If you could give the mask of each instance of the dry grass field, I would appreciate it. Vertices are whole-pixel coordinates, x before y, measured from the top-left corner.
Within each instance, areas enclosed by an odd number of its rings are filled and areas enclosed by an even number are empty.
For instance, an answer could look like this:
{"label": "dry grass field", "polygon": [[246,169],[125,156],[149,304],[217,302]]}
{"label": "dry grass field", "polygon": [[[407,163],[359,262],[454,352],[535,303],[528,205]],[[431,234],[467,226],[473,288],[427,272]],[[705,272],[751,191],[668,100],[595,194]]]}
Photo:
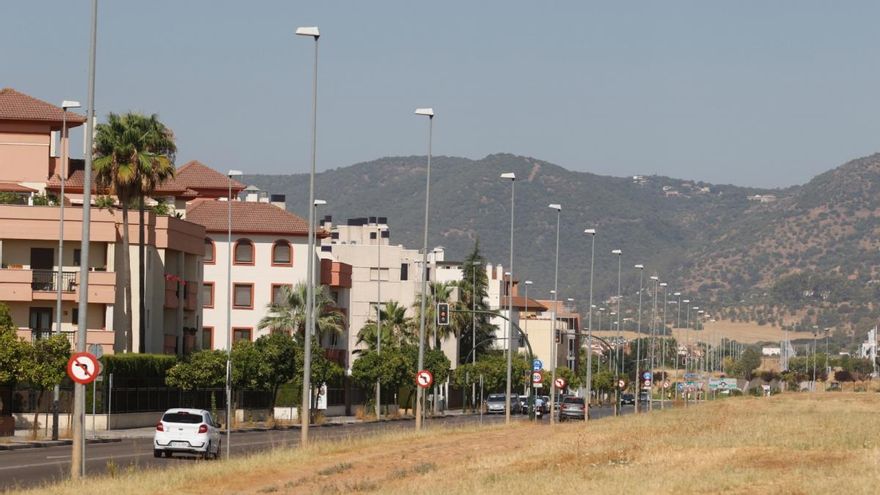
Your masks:
{"label": "dry grass field", "polygon": [[[721,320],[715,322],[709,321],[704,324],[705,329],[700,331],[691,331],[690,335],[691,341],[701,341],[710,333],[715,332],[714,335],[721,335],[726,338],[731,338],[741,343],[773,342],[777,343],[784,339],[785,333],[778,327],[773,327],[769,325],[759,325],[753,322],[733,322]],[[687,329],[677,329],[673,329],[673,335],[681,342],[687,341]],[[593,332],[599,336],[605,338],[616,336],[616,331],[603,330]],[[630,331],[625,331],[620,334],[628,340],[636,337],[636,332]],[[806,337],[807,334],[793,334],[792,338]],[[643,321],[643,333],[649,332]]]}
{"label": "dry grass field", "polygon": [[186,467],[122,474],[113,479],[91,479],[85,484],[68,482],[27,493],[68,495],[153,494],[258,494],[271,493],[334,494],[469,494],[595,493],[664,494],[711,493],[740,494],[877,493],[880,482],[880,393],[838,393],[834,394],[788,394],[768,398],[736,397],[685,409],[657,411],[650,415],[602,419],[588,424],[570,422],[555,426],[526,424],[483,429],[439,430],[324,443],[300,450],[278,450],[231,462],[201,462]]}

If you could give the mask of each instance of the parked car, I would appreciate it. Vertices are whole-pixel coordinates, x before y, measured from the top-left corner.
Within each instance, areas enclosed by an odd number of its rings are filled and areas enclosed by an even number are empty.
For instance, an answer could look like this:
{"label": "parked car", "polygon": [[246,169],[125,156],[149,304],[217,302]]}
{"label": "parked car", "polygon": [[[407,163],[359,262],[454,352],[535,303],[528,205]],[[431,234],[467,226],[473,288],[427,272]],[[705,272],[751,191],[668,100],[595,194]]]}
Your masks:
{"label": "parked car", "polygon": [[568,396],[563,399],[559,412],[559,420],[564,421],[567,419],[584,419],[585,409],[585,403],[584,398],[580,397]]}
{"label": "parked car", "polygon": [[519,399],[520,411],[521,414],[529,414],[529,407],[530,397],[526,395],[521,395],[517,398]]}
{"label": "parked car", "polygon": [[210,458],[217,459],[221,450],[220,424],[215,422],[209,411],[197,409],[186,409],[177,408],[167,410],[162,416],[156,427],[154,435],[154,457],[172,457],[173,453],[185,453],[199,455],[206,459]]}
{"label": "parked car", "polygon": [[[486,410],[487,414],[501,413],[502,415],[506,410],[506,394],[490,394],[486,400]],[[511,413],[514,414],[519,413],[522,408],[517,396],[511,396]]]}
{"label": "parked car", "polygon": [[634,394],[629,393],[625,393],[620,396],[620,404],[623,405],[634,405],[635,403],[635,398]]}
{"label": "parked car", "polygon": [[647,403],[649,399],[649,395],[648,391],[642,389],[639,393],[639,402],[642,403]]}

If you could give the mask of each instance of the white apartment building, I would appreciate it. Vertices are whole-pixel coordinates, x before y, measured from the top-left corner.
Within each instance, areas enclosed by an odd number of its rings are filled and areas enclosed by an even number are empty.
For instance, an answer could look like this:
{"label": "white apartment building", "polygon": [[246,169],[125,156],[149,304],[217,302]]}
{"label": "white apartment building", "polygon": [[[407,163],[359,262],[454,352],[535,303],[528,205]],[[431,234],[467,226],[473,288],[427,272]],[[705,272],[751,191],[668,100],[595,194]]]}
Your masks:
{"label": "white apartment building", "polygon": [[[346,308],[348,315],[348,326],[344,344],[347,351],[346,364],[349,368],[353,361],[352,352],[357,349],[358,333],[368,320],[375,320],[377,302],[395,301],[406,309],[409,317],[416,314],[415,307],[421,290],[422,270],[422,256],[419,250],[390,244],[390,230],[385,217],[367,217],[350,219],[343,224],[334,225],[330,216],[323,218],[322,229],[330,234],[321,240],[322,277],[329,286],[340,307]],[[445,249],[437,246],[428,255],[428,279],[433,282],[451,282],[461,279],[461,271],[458,263],[445,262]],[[457,340],[446,338],[441,347],[455,367],[457,360]],[[433,330],[435,322],[427,322],[428,336]],[[326,268],[332,264],[332,268],[329,272]]]}
{"label": "white apartment building", "polygon": [[[293,285],[307,280],[308,234],[307,221],[287,211],[279,205],[261,201],[259,195],[249,193],[244,201],[219,199],[196,199],[187,205],[186,220],[204,226],[206,233],[204,241],[204,275],[201,298],[204,315],[203,348],[226,349],[228,340],[227,335],[230,324],[233,342],[242,339],[254,340],[259,336],[270,333],[268,329],[258,330],[259,320],[265,316],[267,305],[278,296],[280,287]],[[230,256],[232,256],[231,287],[232,314],[231,322],[227,319],[227,309],[230,298],[230,289],[227,283]],[[232,230],[231,245],[228,241],[228,216],[231,208]]]}

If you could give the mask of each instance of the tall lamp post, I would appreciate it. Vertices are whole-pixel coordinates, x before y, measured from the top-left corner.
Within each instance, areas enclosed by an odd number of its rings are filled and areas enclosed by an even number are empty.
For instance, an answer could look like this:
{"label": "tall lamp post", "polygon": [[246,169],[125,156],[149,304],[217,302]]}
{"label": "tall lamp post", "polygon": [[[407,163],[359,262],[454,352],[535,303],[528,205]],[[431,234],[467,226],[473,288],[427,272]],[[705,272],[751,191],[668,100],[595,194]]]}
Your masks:
{"label": "tall lamp post", "polygon": [[651,331],[650,359],[651,387],[648,391],[648,400],[649,411],[653,411],[653,403],[652,396],[654,384],[654,375],[656,364],[656,331],[657,309],[657,289],[659,277],[655,275],[653,275],[648,278],[653,282],[653,307],[652,311],[650,333]]}
{"label": "tall lamp post", "polygon": [[[377,231],[376,235],[377,241],[377,302],[376,306],[377,316],[377,335],[376,342],[377,356],[381,356],[381,347],[382,325],[381,307],[382,303],[381,296],[381,254],[382,234],[381,230],[377,225]],[[375,410],[377,421],[381,416],[381,381],[377,378],[375,386],[375,392],[376,406]]]}
{"label": "tall lamp post", "polygon": [[320,34],[318,27],[298,27],[294,33],[299,36],[310,37],[314,39],[314,59],[311,131],[312,135],[311,150],[311,165],[309,185],[308,253],[307,262],[307,278],[306,327],[304,345],[303,382],[301,408],[301,445],[308,445],[311,411],[311,338],[314,333],[314,268],[315,246],[314,189],[316,162],[317,123],[318,55],[319,40]]}
{"label": "tall lamp post", "polygon": [[[63,254],[64,240],[65,184],[67,177],[69,139],[66,118],[68,109],[80,108],[80,102],[65,100],[62,103],[62,131],[60,140],[61,150],[61,160],[59,176],[61,189],[59,198],[60,212],[59,237],[57,261],[56,302],[56,326],[55,331],[60,334],[62,330],[62,296],[63,274]],[[60,388],[57,384],[53,390],[53,397],[52,410],[53,416],[52,441],[58,440],[59,434],[59,410]]]}
{"label": "tall lamp post", "polygon": [[[524,289],[525,293],[524,298],[524,321],[523,328],[526,339],[528,336],[528,306],[529,302],[528,295],[529,286],[533,285],[533,281],[529,280],[524,280]],[[525,386],[528,388],[532,387],[531,382]],[[530,397],[532,392],[529,392]]]}
{"label": "tall lamp post", "polygon": [[556,384],[556,369],[557,365],[555,353],[558,346],[556,342],[558,285],[559,238],[561,211],[561,204],[549,204],[549,208],[556,210],[557,214],[556,242],[555,253],[554,283],[553,298],[553,308],[551,314],[551,330],[550,334],[551,348],[551,382],[550,387],[551,391],[550,398],[550,422],[552,426],[555,422]]}
{"label": "tall lamp post", "polygon": [[[434,113],[433,108],[419,108],[415,110],[415,114],[428,117],[428,144],[425,207],[423,240],[421,282],[420,316],[418,361],[417,366],[419,371],[423,369],[424,363],[424,358],[426,315],[427,285],[428,270],[427,263],[428,231],[429,220],[430,188],[432,145],[432,133]],[[423,405],[422,403],[424,394],[422,387],[417,387],[417,392],[415,414],[416,414],[415,425],[417,432],[422,428]]]}
{"label": "tall lamp post", "polygon": [[636,349],[635,372],[635,380],[634,380],[636,400],[635,399],[634,410],[635,414],[639,413],[640,409],[639,405],[640,401],[640,383],[639,366],[641,358],[640,352],[641,330],[641,312],[642,302],[643,282],[644,264],[635,264],[634,268],[638,269],[640,274],[639,282],[637,324]]}
{"label": "tall lamp post", "polygon": [[587,362],[586,385],[586,401],[584,418],[585,422],[589,421],[590,409],[592,394],[592,355],[593,357],[592,344],[593,284],[594,278],[595,242],[596,233],[596,229],[591,228],[583,230],[585,234],[591,237],[590,279],[589,294],[589,308],[587,346]]}
{"label": "tall lamp post", "polygon": [[513,310],[512,288],[513,272],[513,253],[515,198],[515,182],[516,178],[515,173],[511,172],[501,173],[500,178],[511,182],[510,227],[509,258],[510,284],[508,292],[508,312],[509,318],[507,321],[507,358],[506,381],[506,398],[505,421],[506,425],[510,423],[511,416],[512,364],[512,357],[513,349],[512,340],[513,330],[512,326]]}
{"label": "tall lamp post", "polygon": [[663,336],[661,352],[661,364],[660,366],[663,371],[663,381],[661,384],[661,410],[665,408],[665,401],[666,395],[665,384],[667,380],[665,365],[665,357],[667,350],[667,340],[665,333],[666,329],[668,293],[667,288],[668,285],[665,281],[659,284],[664,293],[664,301],[662,323]]}
{"label": "tall lamp post", "polygon": [[[476,274],[478,268],[482,267],[482,262],[475,260],[471,261],[472,273],[472,355],[472,364],[475,365],[476,361],[476,301],[478,296],[476,286]],[[470,401],[476,410],[476,381],[472,381],[472,401]]]}
{"label": "tall lamp post", "polygon": [[620,308],[622,295],[621,292],[621,269],[622,249],[613,249],[612,253],[618,256],[618,281],[616,306],[617,320],[617,329],[615,345],[615,381],[614,385],[615,391],[614,416],[620,415],[620,403],[619,396],[621,387],[619,385],[619,378],[623,371],[621,360],[621,313]]}
{"label": "tall lamp post", "polygon": [[227,320],[226,379],[226,394],[226,456],[229,460],[231,453],[231,434],[232,412],[232,362],[231,353],[233,341],[232,324],[231,318],[233,304],[232,269],[234,256],[232,244],[232,204],[233,200],[232,191],[232,178],[243,176],[242,172],[238,170],[229,170],[227,175],[228,179],[227,214]]}

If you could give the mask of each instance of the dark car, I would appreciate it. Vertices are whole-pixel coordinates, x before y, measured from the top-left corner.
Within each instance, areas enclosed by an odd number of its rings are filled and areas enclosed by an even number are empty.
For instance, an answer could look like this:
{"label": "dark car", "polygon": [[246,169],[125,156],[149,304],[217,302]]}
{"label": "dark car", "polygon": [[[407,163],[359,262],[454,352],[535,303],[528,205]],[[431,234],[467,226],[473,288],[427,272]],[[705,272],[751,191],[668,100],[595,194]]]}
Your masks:
{"label": "dark car", "polygon": [[620,404],[623,405],[634,405],[635,403],[635,398],[634,394],[628,393],[626,393],[621,395],[620,400]]}
{"label": "dark car", "polygon": [[559,412],[559,417],[560,421],[564,421],[567,419],[584,419],[585,409],[585,403],[584,398],[569,396],[563,399]]}

